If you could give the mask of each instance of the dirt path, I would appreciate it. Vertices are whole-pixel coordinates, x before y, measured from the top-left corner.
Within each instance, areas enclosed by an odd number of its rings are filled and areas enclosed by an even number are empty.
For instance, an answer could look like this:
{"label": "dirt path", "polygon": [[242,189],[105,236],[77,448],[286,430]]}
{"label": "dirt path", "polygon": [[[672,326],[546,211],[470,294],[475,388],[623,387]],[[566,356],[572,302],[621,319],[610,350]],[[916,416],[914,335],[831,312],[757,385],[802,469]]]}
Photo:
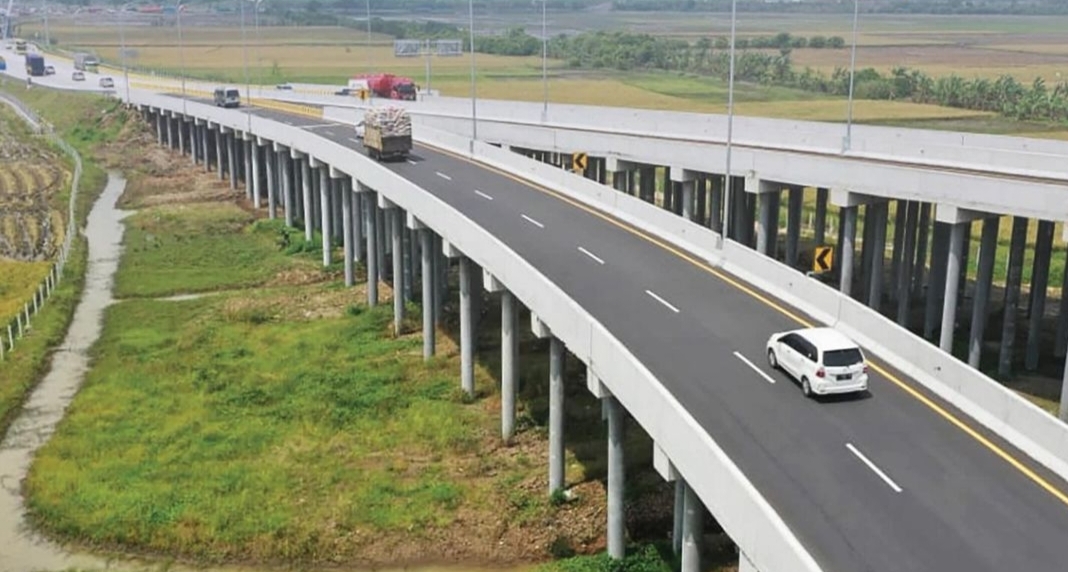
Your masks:
{"label": "dirt path", "polygon": [[88,350],[100,335],[103,311],[112,302],[111,289],[114,274],[117,269],[124,226],[120,223],[125,213],[116,208],[116,201],[124,190],[126,182],[118,173],[110,173],[105,190],[90,212],[86,231],[89,248],[89,257],[85,288],[62,346],[54,353],[49,371],[27,402],[20,417],[15,421],[0,444],[0,572],[12,572],[36,569],[57,569],[103,563],[95,558],[69,554],[26,529],[22,516],[23,512],[20,484],[26,474],[35,451],[49,439],[82,381],[88,366]]}

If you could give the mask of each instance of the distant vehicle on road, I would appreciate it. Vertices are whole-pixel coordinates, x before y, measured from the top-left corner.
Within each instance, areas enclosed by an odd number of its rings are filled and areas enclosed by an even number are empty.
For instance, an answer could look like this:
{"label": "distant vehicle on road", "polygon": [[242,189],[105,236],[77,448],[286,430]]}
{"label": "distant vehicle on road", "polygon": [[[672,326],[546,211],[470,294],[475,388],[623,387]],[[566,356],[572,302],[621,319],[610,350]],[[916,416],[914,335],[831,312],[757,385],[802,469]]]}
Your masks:
{"label": "distant vehicle on road", "polygon": [[364,133],[363,142],[369,156],[377,160],[397,158],[405,159],[412,148],[412,142],[411,121],[407,111],[403,108],[395,107],[387,108],[370,108],[365,114],[363,124]]}
{"label": "distant vehicle on road", "polygon": [[26,40],[16,39],[14,43],[15,47],[16,54],[22,55],[27,53],[28,47]]}
{"label": "distant vehicle on road", "polygon": [[51,65],[46,65],[45,68],[45,75],[54,75],[56,72],[55,68]]}
{"label": "distant vehicle on road", "polygon": [[292,85],[288,84],[289,83],[285,83],[283,84],[279,84],[275,86],[276,91],[277,90],[291,90],[293,89]]}
{"label": "distant vehicle on road", "polygon": [[103,88],[114,88],[114,80],[110,77],[102,77],[99,81],[99,86]]}
{"label": "distant vehicle on road", "polygon": [[240,93],[238,89],[234,87],[216,87],[213,93],[213,101],[216,106],[227,108],[240,106]]}
{"label": "distant vehicle on road", "polygon": [[410,78],[397,76],[390,74],[373,74],[369,75],[358,75],[349,80],[349,88],[351,92],[358,93],[356,85],[365,85],[376,97],[400,100],[416,101],[417,89],[414,82]]}
{"label": "distant vehicle on road", "polygon": [[7,69],[6,60],[2,57],[0,57],[0,70],[5,70]]}
{"label": "distant vehicle on road", "polygon": [[83,52],[74,54],[74,68],[78,70],[96,73],[98,71],[99,63],[99,59],[95,55]]}
{"label": "distant vehicle on road", "polygon": [[77,71],[72,72],[72,80],[75,81],[85,81],[85,76],[84,72],[75,70]]}
{"label": "distant vehicle on road", "polygon": [[868,388],[868,370],[863,353],[858,345],[843,334],[830,327],[801,329],[773,334],[768,340],[766,350],[769,365],[775,369],[781,369],[798,381],[805,396],[863,392]]}
{"label": "distant vehicle on road", "polygon": [[45,75],[45,62],[43,56],[37,54],[27,53],[25,56],[25,61],[26,71],[28,76],[41,76]]}
{"label": "distant vehicle on road", "polygon": [[334,93],[334,95],[341,96],[348,96],[352,94],[352,90],[351,89],[346,87],[339,90]]}

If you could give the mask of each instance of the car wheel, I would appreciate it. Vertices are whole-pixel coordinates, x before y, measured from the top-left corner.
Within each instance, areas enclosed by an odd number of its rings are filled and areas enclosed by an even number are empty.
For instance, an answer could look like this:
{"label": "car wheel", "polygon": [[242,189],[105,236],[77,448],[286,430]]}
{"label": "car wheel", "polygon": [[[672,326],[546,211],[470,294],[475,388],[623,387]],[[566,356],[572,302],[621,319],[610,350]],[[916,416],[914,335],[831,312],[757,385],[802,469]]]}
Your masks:
{"label": "car wheel", "polygon": [[810,383],[807,378],[802,378],[802,392],[805,397],[812,397],[812,391]]}
{"label": "car wheel", "polygon": [[774,350],[769,349],[767,353],[768,363],[772,369],[778,369],[779,367],[776,356]]}

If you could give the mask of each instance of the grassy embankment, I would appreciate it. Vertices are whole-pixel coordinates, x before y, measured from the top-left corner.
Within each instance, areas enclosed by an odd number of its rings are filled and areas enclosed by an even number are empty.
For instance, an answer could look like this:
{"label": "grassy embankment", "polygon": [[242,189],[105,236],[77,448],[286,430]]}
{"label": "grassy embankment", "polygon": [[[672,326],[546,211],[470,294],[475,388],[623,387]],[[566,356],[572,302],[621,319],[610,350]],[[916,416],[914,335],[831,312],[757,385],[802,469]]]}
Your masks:
{"label": "grassy embankment", "polygon": [[[32,328],[0,366],[0,430],[5,431],[17,412],[20,405],[45,371],[51,351],[63,338],[82,290],[87,254],[84,239],[76,238],[60,285],[35,319]],[[107,175],[100,166],[100,145],[115,137],[122,123],[113,116],[105,122],[102,112],[114,115],[115,105],[96,96],[61,94],[42,89],[12,89],[7,85],[0,85],[0,89],[17,96],[53,124],[64,139],[79,150],[83,159],[83,175],[76,207],[78,225],[83,225],[93,202],[103,189]],[[54,206],[65,213],[70,197],[68,184],[54,197]],[[19,267],[15,281],[28,284],[31,289],[36,286]],[[73,167],[67,164],[68,174]],[[48,263],[43,263],[45,274]],[[56,157],[65,157],[58,152]]]}
{"label": "grassy embankment", "polygon": [[[87,380],[53,439],[38,454],[26,485],[33,519],[42,528],[79,544],[200,561],[326,565],[394,566],[430,562],[506,565],[599,550],[603,545],[604,431],[597,404],[584,389],[581,364],[569,361],[568,480],[578,499],[557,505],[546,494],[545,422],[547,415],[547,345],[523,333],[520,433],[511,447],[500,444],[496,312],[491,302],[482,329],[477,399],[469,403],[457,391],[458,354],[449,336],[439,337],[438,358],[422,362],[417,307],[412,306],[406,336],[392,337],[390,304],[366,309],[363,288],[342,288],[336,268],[321,269],[315,247],[294,234],[291,249],[281,250],[279,223],[257,220],[241,199],[226,198],[204,173],[177,178],[174,168],[132,181],[122,205],[141,210],[126,220],[125,251],[116,282],[116,294],[130,298],[110,308]],[[650,468],[650,441],[640,430],[629,431],[629,498],[644,507],[629,519],[633,538],[662,537],[670,527],[670,491]],[[603,568],[603,558],[566,561],[567,570]],[[200,291],[214,294],[182,302],[157,297]],[[455,316],[449,311],[443,330],[455,332]],[[650,561],[647,550],[635,558]]]}

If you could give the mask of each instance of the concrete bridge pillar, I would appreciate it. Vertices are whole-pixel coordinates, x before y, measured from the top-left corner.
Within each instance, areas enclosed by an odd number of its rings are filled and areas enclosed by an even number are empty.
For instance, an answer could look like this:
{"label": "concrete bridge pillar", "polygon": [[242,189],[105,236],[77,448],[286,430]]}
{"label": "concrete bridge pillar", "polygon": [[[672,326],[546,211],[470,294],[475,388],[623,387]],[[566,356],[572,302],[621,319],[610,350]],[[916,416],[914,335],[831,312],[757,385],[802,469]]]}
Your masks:
{"label": "concrete bridge pillar", "polygon": [[1016,316],[1019,302],[1027,234],[1029,219],[1022,217],[1014,217],[1012,231],[1005,291],[1004,317],[999,355],[998,373],[1002,376],[1008,376],[1012,370],[1012,362],[1016,329]]}
{"label": "concrete bridge pillar", "polygon": [[[935,215],[936,223],[947,226],[949,236],[946,251],[945,271],[941,325],[939,339],[939,348],[951,354],[957,316],[959,287],[962,276],[961,268],[964,263],[965,247],[965,236],[971,231],[971,223],[985,214],[966,210],[947,205],[940,204],[936,206]],[[973,318],[972,331],[976,325]],[[989,296],[989,288],[985,295]]]}
{"label": "concrete bridge pillar", "polygon": [[334,179],[333,183],[341,188],[342,196],[341,206],[342,210],[343,240],[344,264],[344,282],[347,287],[351,287],[355,285],[354,264],[354,245],[352,239],[353,216],[352,205],[350,198],[351,193],[347,192],[347,183],[351,180],[347,178],[342,178],[338,179]]}
{"label": "concrete bridge pillar", "polygon": [[518,304],[513,294],[494,276],[485,270],[483,277],[486,290],[492,293],[500,292],[501,296],[501,310],[502,314],[501,327],[501,396],[502,418],[501,434],[504,441],[509,442],[514,435],[516,406],[518,343]]}
{"label": "concrete bridge pillar", "polygon": [[931,229],[930,217],[932,204],[919,202],[919,216],[917,230],[916,248],[912,274],[912,299],[920,298],[923,294],[924,278],[927,271],[927,264],[928,240]]}
{"label": "concrete bridge pillar", "polygon": [[448,297],[447,278],[449,267],[449,260],[444,256],[442,240],[441,236],[435,234],[434,239],[434,245],[435,255],[433,259],[433,267],[435,278],[434,287],[434,323],[439,326],[443,324],[444,316],[444,302]]}
{"label": "concrete bridge pillar", "polygon": [[277,218],[278,176],[279,167],[278,162],[277,144],[268,143],[264,148],[264,157],[266,176],[266,183],[268,199],[268,215],[269,219],[273,219]]}
{"label": "concrete bridge pillar", "polygon": [[[1062,285],[1055,341],[1054,352],[1055,357],[1061,358],[1068,355],[1068,263],[1066,263],[1062,277]],[[1064,226],[1068,229],[1068,223]]]}
{"label": "concrete bridge pillar", "polygon": [[643,200],[651,204],[655,204],[656,187],[655,178],[655,170],[654,166],[644,165],[639,168],[639,197]]}
{"label": "concrete bridge pillar", "polygon": [[404,274],[404,279],[403,298],[408,301],[415,302],[415,291],[414,284],[416,273],[416,263],[415,244],[416,240],[411,229],[402,224],[402,243]]}
{"label": "concrete bridge pillar", "polygon": [[244,180],[247,200],[252,201],[254,196],[254,183],[255,173],[253,161],[253,157],[255,154],[255,140],[247,133],[243,133],[243,148],[242,153],[244,161]]}
{"label": "concrete bridge pillar", "polygon": [[769,181],[763,181],[755,179],[747,179],[745,192],[759,194],[759,204],[760,212],[758,224],[757,243],[757,251],[774,259],[777,249],[778,226],[782,185]]}
{"label": "concrete bridge pillar", "polygon": [[280,177],[282,185],[283,205],[285,216],[285,223],[287,227],[293,227],[296,213],[296,203],[293,191],[293,183],[292,162],[290,152],[284,147],[280,147],[278,158],[281,172]]}
{"label": "concrete bridge pillar", "polygon": [[364,238],[364,227],[365,223],[364,206],[364,193],[356,192],[359,188],[359,184],[355,179],[351,179],[349,184],[353,192],[350,193],[351,208],[353,215],[352,240],[354,247],[354,262],[361,263],[366,261]]}
{"label": "concrete bridge pillar", "polygon": [[[226,135],[229,129],[218,125],[216,131],[213,133],[215,145],[215,155],[217,171],[217,176],[220,181],[225,179],[228,164],[226,160]],[[229,174],[233,178],[232,170]]]}
{"label": "concrete bridge pillar", "polygon": [[950,235],[949,225],[935,220],[934,227],[928,286],[925,301],[924,327],[923,332],[925,338],[934,339],[935,331],[938,326],[939,308],[943,301],[947,279],[947,259],[949,247]]}
{"label": "concrete bridge pillar", "polygon": [[670,167],[670,178],[673,184],[678,190],[676,197],[680,204],[676,205],[675,210],[684,218],[690,221],[696,221],[695,204],[696,180],[697,173],[693,171],[688,170],[677,167]]}
{"label": "concrete bridge pillar", "polygon": [[226,132],[226,143],[228,147],[227,155],[230,184],[231,190],[236,191],[239,177],[237,158],[237,153],[236,134],[233,130]]}
{"label": "concrete bridge pillar", "polygon": [[905,207],[906,214],[905,219],[904,241],[897,281],[897,323],[907,329],[910,322],[910,311],[912,295],[913,271],[913,264],[918,236],[918,223],[921,209],[919,202],[909,201]]}
{"label": "concrete bridge pillar", "polygon": [[179,116],[177,119],[178,143],[179,147],[178,147],[181,154],[185,154],[187,151],[186,140],[187,138],[186,133],[187,125],[186,127],[187,119],[183,116]]}
{"label": "concrete bridge pillar", "polygon": [[[428,360],[435,355],[436,348],[435,337],[435,329],[433,319],[434,306],[433,287],[433,258],[434,254],[433,243],[433,232],[414,217],[408,217],[408,224],[419,233],[419,238],[421,245],[422,285],[423,359]],[[371,247],[370,243],[374,241],[374,232],[368,232],[369,246],[368,259],[372,265],[375,258],[371,253]]]}
{"label": "concrete bridge pillar", "polygon": [[369,307],[375,307],[378,302],[378,283],[381,277],[379,266],[379,259],[375,254],[378,248],[379,237],[377,219],[377,197],[375,192],[361,183],[357,186],[361,192],[366,218],[365,227],[367,231],[367,302]]}
{"label": "concrete bridge pillar", "polygon": [[890,275],[888,281],[891,286],[888,297],[890,301],[896,304],[898,297],[898,279],[903,265],[902,264],[905,232],[907,224],[907,201],[901,200],[894,201],[895,209],[894,221],[895,219],[894,233],[892,239],[892,245]]}
{"label": "concrete bridge pillar", "polygon": [[376,266],[378,279],[385,282],[390,271],[386,258],[386,244],[387,240],[385,218],[383,211],[378,207],[377,196],[376,200],[372,207],[372,215],[375,220],[374,232],[376,233],[373,252],[376,258]]}
{"label": "concrete bridge pillar", "polygon": [[474,265],[470,259],[461,255],[459,264],[460,314],[461,389],[469,399],[474,396],[474,375],[475,323],[474,308],[472,302],[472,294],[473,282],[472,277]]}
{"label": "concrete bridge pillar", "polygon": [[535,314],[531,312],[532,332],[540,339],[550,338],[549,399],[549,467],[548,492],[550,496],[558,491],[563,491],[565,487],[564,416],[564,384],[563,377],[565,354],[565,347],[561,340],[552,335],[550,328]]}
{"label": "concrete bridge pillar", "polygon": [[263,194],[264,186],[263,173],[265,169],[264,162],[264,156],[262,146],[266,143],[262,139],[257,137],[253,144],[251,149],[252,157],[252,173],[253,201],[254,209],[261,209],[261,198]]}
{"label": "concrete bridge pillar", "polygon": [[712,175],[710,178],[710,209],[708,226],[714,232],[722,235],[723,225],[723,208],[724,200],[723,191],[724,181],[721,175]]}
{"label": "concrete bridge pillar", "polygon": [[403,271],[401,267],[403,259],[400,255],[402,239],[402,231],[404,224],[404,212],[393,203],[381,195],[378,195],[378,206],[384,211],[384,216],[391,220],[390,231],[390,237],[394,254],[392,261],[393,270],[392,275],[392,297],[394,309],[394,334],[399,337],[403,332],[404,306],[403,287]]}
{"label": "concrete bridge pillar", "polygon": [[300,163],[302,195],[302,199],[304,215],[303,219],[305,234],[305,240],[309,242],[313,240],[314,228],[314,210],[312,192],[312,179],[310,163],[314,158],[307,156],[299,159]]}
{"label": "concrete bridge pillar", "polygon": [[704,507],[694,490],[684,480],[680,479],[684,493],[684,514],[682,526],[681,561],[681,572],[701,572],[701,539],[703,535],[704,513]]}
{"label": "concrete bridge pillar", "polygon": [[1034,371],[1039,367],[1040,351],[1040,330],[1042,318],[1044,317],[1055,226],[1052,221],[1040,220],[1038,225],[1034,263],[1031,278],[1030,295],[1031,301],[1030,305],[1027,344],[1025,358],[1025,370]]}
{"label": "concrete bridge pillar", "polygon": [[699,225],[703,226],[707,226],[708,188],[708,176],[702,173],[698,173],[695,177],[695,216],[693,221]]}
{"label": "concrete bridge pillar", "polygon": [[199,126],[201,138],[200,153],[205,168],[205,172],[210,172],[212,168],[212,163],[210,139],[211,135],[211,127],[209,123],[205,122]]}
{"label": "concrete bridge pillar", "polygon": [[817,188],[814,220],[814,242],[818,245],[826,245],[827,210],[828,198],[829,193],[827,188]]}
{"label": "concrete bridge pillar", "polygon": [[866,215],[870,219],[865,221],[866,226],[871,226],[871,243],[864,248],[870,251],[868,278],[868,305],[877,312],[881,310],[884,286],[884,276],[886,236],[889,213],[889,204],[885,201],[868,205]]}
{"label": "concrete bridge pillar", "polygon": [[796,268],[798,264],[799,252],[800,230],[801,230],[804,194],[804,188],[792,184],[787,191],[788,200],[787,211],[787,227],[785,261],[788,266]]}
{"label": "concrete bridge pillar", "polygon": [[331,228],[332,220],[332,215],[330,207],[331,183],[330,174],[328,165],[321,163],[318,168],[321,224],[322,263],[324,267],[328,266],[331,262],[332,236]]}
{"label": "concrete bridge pillar", "polygon": [[200,119],[192,118],[189,122],[188,126],[189,130],[188,137],[190,156],[193,165],[196,166],[200,164],[200,144],[201,138],[200,134],[201,128]]}
{"label": "concrete bridge pillar", "polygon": [[[331,189],[330,196],[331,209],[333,220],[331,227],[333,231],[335,242],[343,242],[343,212],[341,207],[342,197],[341,188],[340,184],[334,184]],[[331,177],[337,179],[344,177],[348,175],[340,175],[335,176],[336,170],[332,167],[331,170]]]}
{"label": "concrete bridge pillar", "polygon": [[[838,243],[838,260],[840,275],[840,291],[847,295],[852,295],[855,266],[857,219],[859,206],[866,205],[866,214],[878,212],[879,207],[871,208],[878,204],[885,202],[883,198],[856,193],[846,190],[832,189],[830,199],[831,203],[839,207],[839,225],[840,239]],[[884,225],[883,238],[885,247],[885,217],[879,215],[871,218],[875,220],[882,220]],[[869,241],[874,243],[874,237],[870,237]],[[874,227],[878,225],[865,225]]]}
{"label": "concrete bridge pillar", "polygon": [[978,266],[969,339],[968,363],[972,367],[978,369],[980,363],[983,339],[988,318],[988,307],[997,252],[1000,217],[992,216],[984,220],[981,234]]}
{"label": "concrete bridge pillar", "polygon": [[605,160],[605,168],[608,173],[611,173],[612,185],[615,190],[629,194],[630,190],[628,184],[630,179],[629,174],[635,167],[632,163],[625,161],[613,156],[608,156]]}
{"label": "concrete bridge pillar", "polygon": [[157,135],[157,140],[159,145],[162,146],[166,143],[165,142],[164,114],[160,112],[155,115]]}
{"label": "concrete bridge pillar", "polygon": [[625,555],[624,491],[625,485],[624,446],[624,416],[623,407],[613,395],[609,395],[602,400],[608,427],[608,472],[607,519],[608,555],[614,559],[622,559]]}

